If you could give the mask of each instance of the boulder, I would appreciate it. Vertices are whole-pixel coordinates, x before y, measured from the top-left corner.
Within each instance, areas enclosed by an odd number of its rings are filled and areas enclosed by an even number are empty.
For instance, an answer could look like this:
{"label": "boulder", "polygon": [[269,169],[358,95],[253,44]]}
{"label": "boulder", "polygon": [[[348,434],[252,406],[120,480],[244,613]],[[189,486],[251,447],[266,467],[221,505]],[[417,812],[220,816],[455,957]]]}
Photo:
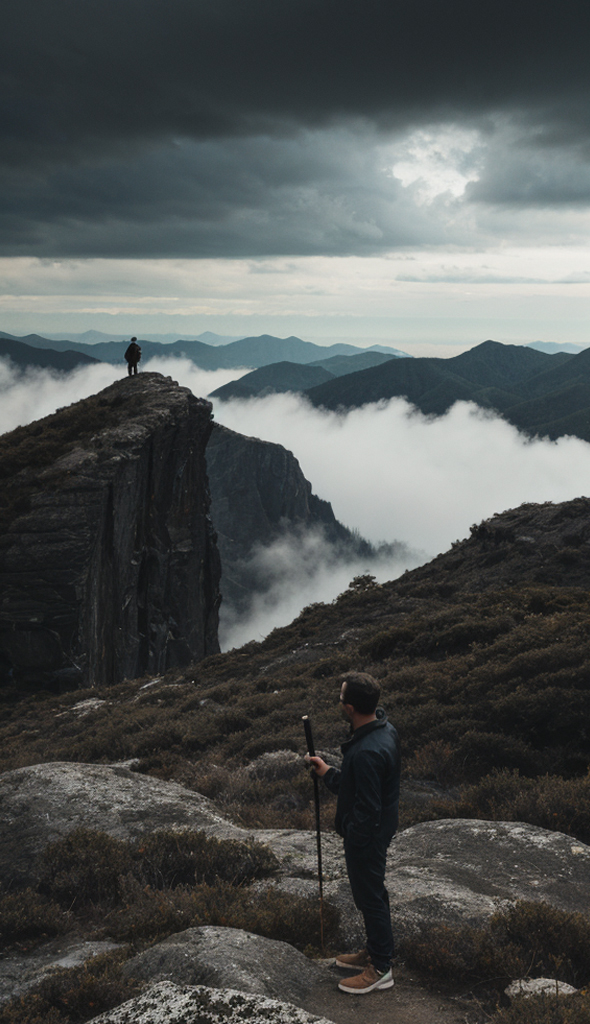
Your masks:
{"label": "boulder", "polygon": [[220,564],[210,517],[205,449],[212,428],[211,405],[157,372],[121,380],[93,396],[4,436],[0,452],[0,476],[4,498],[1,509],[0,586],[4,598],[0,615],[0,671],[10,683],[67,688],[107,684],[189,663],[219,650],[217,636]]}
{"label": "boulder", "polygon": [[194,1024],[259,1024],[333,1024],[328,1020],[309,1013],[291,1004],[259,995],[248,994],[229,989],[219,990],[202,986],[180,986],[168,981],[161,981],[151,986],[141,995],[93,1019],[89,1024]]}
{"label": "boulder", "polygon": [[522,997],[526,998],[531,996],[542,995],[556,997],[562,997],[576,994],[579,990],[568,984],[555,979],[541,978],[524,978],[512,982],[505,990],[505,994],[512,999],[516,997]]}
{"label": "boulder", "polygon": [[281,780],[290,780],[302,773],[302,760],[301,755],[290,750],[278,750],[263,753],[245,767],[244,771],[256,779],[272,781]]}
{"label": "boulder", "polygon": [[[130,839],[165,828],[200,830],[219,838],[246,841],[256,840],[269,846],[279,861],[282,875],[317,879],[316,842],[315,833],[295,830],[248,830],[232,824],[220,814],[211,800],[178,784],[138,773],[119,765],[110,766],[64,762],[52,762],[25,767],[0,774],[0,882],[15,879],[21,884],[35,881],[35,859],[47,845],[81,826],[102,831],[118,839]],[[345,873],[341,841],[333,832],[323,835],[324,872],[327,878],[340,878]]]}
{"label": "boulder", "polygon": [[[483,926],[494,913],[516,900],[544,902],[562,910],[590,914],[590,846],[561,833],[546,830],[526,823],[450,819],[420,823],[400,833],[394,838],[389,851],[386,878],[395,933],[399,937],[420,927],[437,924]],[[326,855],[324,895],[340,912],[340,938],[344,949],[355,949],[364,941],[362,922],[351,897],[338,838],[323,839]],[[291,840],[286,833],[269,842],[277,855],[283,843],[283,865],[289,869],[289,875],[274,883],[258,882],[259,888],[273,884],[283,891],[312,897],[317,891],[317,883],[312,877],[313,857],[303,838],[311,833],[298,833],[299,840]],[[288,847],[292,841],[300,847],[299,861],[294,857],[289,866]]]}
{"label": "boulder", "polygon": [[525,900],[545,902],[562,910],[590,914],[590,847],[569,836],[525,823],[456,819],[420,823],[399,834],[390,847],[387,880],[394,919],[403,930],[424,923],[466,923],[480,925],[508,901]]}
{"label": "boulder", "polygon": [[129,960],[124,966],[124,974],[145,981],[171,981],[183,985],[205,985],[215,988],[227,988],[286,1000],[299,1005],[304,1004],[311,988],[324,980],[325,971],[287,943],[270,939],[238,929],[213,926],[191,928],[173,935]]}

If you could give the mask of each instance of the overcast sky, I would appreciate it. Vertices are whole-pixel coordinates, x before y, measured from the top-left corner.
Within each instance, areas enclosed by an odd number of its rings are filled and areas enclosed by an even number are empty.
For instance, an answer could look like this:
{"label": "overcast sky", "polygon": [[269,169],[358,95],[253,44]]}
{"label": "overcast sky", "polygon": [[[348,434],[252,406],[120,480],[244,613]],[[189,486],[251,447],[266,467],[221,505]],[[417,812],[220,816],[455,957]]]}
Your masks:
{"label": "overcast sky", "polygon": [[433,343],[472,345],[486,339],[586,341],[590,284],[589,5],[565,0],[493,0],[131,0],[4,0],[0,21],[4,43],[0,74],[0,329],[20,334],[33,330],[154,331],[297,334],[311,339],[406,340],[417,355]]}

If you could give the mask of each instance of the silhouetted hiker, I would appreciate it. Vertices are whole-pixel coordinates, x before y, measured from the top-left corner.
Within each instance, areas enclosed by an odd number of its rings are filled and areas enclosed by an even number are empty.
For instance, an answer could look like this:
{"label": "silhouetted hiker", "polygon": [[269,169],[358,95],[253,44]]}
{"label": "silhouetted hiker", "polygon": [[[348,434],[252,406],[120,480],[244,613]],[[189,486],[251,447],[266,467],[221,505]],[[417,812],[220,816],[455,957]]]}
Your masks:
{"label": "silhouetted hiker", "polygon": [[124,357],[128,364],[128,375],[137,374],[138,370],[138,364],[141,358],[141,349],[137,342],[137,338],[133,337],[124,355]]}
{"label": "silhouetted hiker", "polygon": [[319,777],[323,777],[328,789],[338,795],[335,828],[344,840],[345,862],[355,904],[363,915],[367,940],[366,948],[357,953],[338,955],[336,965],[343,968],[361,970],[360,974],[341,981],[338,987],[348,994],[362,994],[393,986],[391,962],[394,954],[394,944],[385,876],[387,849],[397,828],[400,778],[400,749],[398,736],[382,708],[377,707],[380,691],[378,683],[366,673],[350,672],[343,675],[340,702],[351,727],[351,738],[342,745],[343,759],[341,770],[330,768],[320,757],[305,755]]}

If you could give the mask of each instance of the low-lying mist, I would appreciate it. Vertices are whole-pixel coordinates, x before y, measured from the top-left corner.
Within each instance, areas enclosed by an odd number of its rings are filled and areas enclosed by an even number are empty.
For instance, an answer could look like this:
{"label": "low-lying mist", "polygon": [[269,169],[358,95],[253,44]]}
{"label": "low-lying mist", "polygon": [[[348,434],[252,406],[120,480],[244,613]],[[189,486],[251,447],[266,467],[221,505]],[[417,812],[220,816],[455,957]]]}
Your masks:
{"label": "low-lying mist", "polygon": [[[369,572],[381,580],[394,577],[448,548],[454,540],[467,536],[471,524],[524,502],[564,501],[590,492],[590,445],[574,437],[530,440],[496,415],[459,402],[442,418],[424,417],[401,398],[375,404],[343,414],[314,409],[302,396],[286,394],[213,404],[217,421],[242,433],[279,443],[294,452],[318,496],[330,501],[339,520],[375,544],[398,542],[393,554],[353,562],[338,557],[319,533],[288,535],[266,547],[254,548],[251,563],[267,588],[255,597],[247,613],[238,617],[222,606],[221,638],[224,649],[266,635],[272,627],[287,623],[310,602],[332,600],[355,576]],[[33,369],[23,373],[0,361],[0,431],[5,431],[53,412],[57,408],[94,393],[124,375],[125,369],[104,364],[81,368],[67,375]],[[188,360],[158,358],[141,366],[170,376],[202,397],[227,381],[239,378],[246,370],[202,371]]]}
{"label": "low-lying mist", "polygon": [[253,578],[256,588],[246,609],[237,610],[225,604],[221,605],[219,638],[222,651],[238,647],[250,640],[260,640],[274,628],[287,625],[309,604],[331,600],[344,591],[355,577],[370,574],[380,583],[395,578],[408,569],[414,568],[425,560],[425,554],[411,551],[403,544],[383,545],[364,557],[355,557],[340,546],[328,540],[321,529],[290,530],[268,545],[254,544],[247,564],[248,574]]}

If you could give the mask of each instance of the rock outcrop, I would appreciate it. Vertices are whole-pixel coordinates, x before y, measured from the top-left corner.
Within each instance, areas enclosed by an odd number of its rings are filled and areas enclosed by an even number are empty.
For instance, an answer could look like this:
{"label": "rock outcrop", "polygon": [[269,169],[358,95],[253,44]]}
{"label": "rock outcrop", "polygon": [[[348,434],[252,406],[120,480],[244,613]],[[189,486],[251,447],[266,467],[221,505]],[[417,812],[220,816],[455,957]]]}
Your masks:
{"label": "rock outcrop", "polygon": [[182,786],[130,771],[126,767],[68,763],[47,763],[14,770],[0,775],[0,882],[18,881],[22,885],[34,880],[36,857],[47,845],[81,826],[106,832],[119,839],[130,839],[164,828],[203,830],[220,838],[244,839],[248,834],[222,818],[207,798]]}
{"label": "rock outcrop", "polygon": [[0,587],[4,598],[0,612],[0,672],[12,682],[74,687],[108,684],[150,672],[156,673],[216,652],[220,567],[209,510],[205,449],[211,430],[211,405],[158,373],[145,373],[118,381],[98,394],[0,438],[0,527]]}
{"label": "rock outcrop", "polygon": [[322,983],[325,976],[322,968],[287,943],[266,938],[238,929],[213,926],[206,926],[188,929],[173,935],[129,960],[123,970],[124,974],[140,980],[152,982],[170,980],[178,984],[198,985],[202,984],[217,988],[229,988],[288,1001],[300,1005],[304,1004],[312,986]]}
{"label": "rock outcrop", "polygon": [[505,901],[524,900],[545,902],[563,911],[590,913],[590,846],[562,833],[550,831],[524,822],[505,822],[464,819],[444,819],[420,823],[399,834],[393,842],[388,863],[388,883],[392,899],[392,915],[395,920],[401,918],[405,927],[426,922],[483,924]]}
{"label": "rock outcrop", "polygon": [[188,1024],[192,1022],[206,1024],[286,1024],[333,1024],[326,1018],[311,1014],[288,1003],[258,995],[251,995],[230,989],[218,990],[201,986],[180,986],[168,981],[162,981],[151,986],[140,996],[93,1019],[89,1024]]}

